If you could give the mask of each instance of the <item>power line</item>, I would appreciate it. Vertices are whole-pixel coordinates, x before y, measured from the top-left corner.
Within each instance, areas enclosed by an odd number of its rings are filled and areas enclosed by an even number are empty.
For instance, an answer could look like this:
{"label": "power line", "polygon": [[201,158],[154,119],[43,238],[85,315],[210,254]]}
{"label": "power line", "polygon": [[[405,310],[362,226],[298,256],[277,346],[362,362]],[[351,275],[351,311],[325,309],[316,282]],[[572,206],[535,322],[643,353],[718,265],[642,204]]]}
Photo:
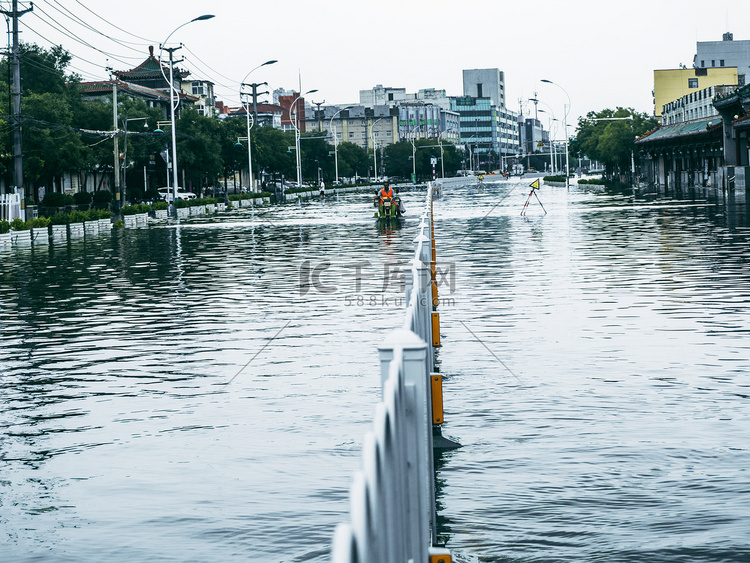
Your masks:
{"label": "power line", "polygon": [[134,59],[134,57],[121,56],[114,53],[110,53],[98,48],[81,38],[73,34],[67,30],[58,26],[58,25],[55,19],[39,7],[37,10],[52,20],[52,22],[47,21],[35,12],[31,12],[41,21],[59,33],[80,44],[124,64],[128,64],[127,62],[120,59],[125,59],[129,58]]}
{"label": "power line", "polygon": [[107,35],[100,31],[100,30],[89,24],[65,7],[57,0],[51,0],[60,7],[51,6],[59,12],[75,22],[89,30],[129,49],[140,52],[140,49],[136,49],[129,45],[137,45],[141,47],[143,46],[143,42],[131,42],[117,39]]}
{"label": "power line", "polygon": [[79,5],[102,21],[115,28],[131,36],[141,40],[145,41],[149,44],[157,43],[155,41],[138,36],[125,30],[110,22],[98,14],[94,12],[89,8],[83,4],[80,0],[75,0]]}

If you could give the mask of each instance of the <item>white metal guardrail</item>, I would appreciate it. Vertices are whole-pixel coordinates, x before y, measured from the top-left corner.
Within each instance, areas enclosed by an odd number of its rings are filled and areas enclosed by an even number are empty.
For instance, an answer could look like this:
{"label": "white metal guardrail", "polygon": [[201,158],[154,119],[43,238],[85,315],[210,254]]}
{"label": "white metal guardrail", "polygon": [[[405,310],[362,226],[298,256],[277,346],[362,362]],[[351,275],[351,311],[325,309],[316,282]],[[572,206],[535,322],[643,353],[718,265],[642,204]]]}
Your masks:
{"label": "white metal guardrail", "polygon": [[451,556],[448,550],[436,546],[435,489],[433,459],[433,421],[442,419],[442,400],[439,404],[439,418],[435,416],[436,408],[432,391],[434,359],[433,332],[439,332],[433,317],[433,308],[438,305],[434,278],[435,262],[432,226],[432,200],[434,185],[429,183],[425,210],[421,218],[418,236],[414,239],[415,253],[406,274],[406,315],[402,327],[392,332],[379,348],[381,364],[382,398],[376,407],[374,427],[365,437],[363,452],[363,468],[355,474],[350,494],[350,522],[339,524],[335,532],[332,553],[333,563],[407,563],[450,563]]}

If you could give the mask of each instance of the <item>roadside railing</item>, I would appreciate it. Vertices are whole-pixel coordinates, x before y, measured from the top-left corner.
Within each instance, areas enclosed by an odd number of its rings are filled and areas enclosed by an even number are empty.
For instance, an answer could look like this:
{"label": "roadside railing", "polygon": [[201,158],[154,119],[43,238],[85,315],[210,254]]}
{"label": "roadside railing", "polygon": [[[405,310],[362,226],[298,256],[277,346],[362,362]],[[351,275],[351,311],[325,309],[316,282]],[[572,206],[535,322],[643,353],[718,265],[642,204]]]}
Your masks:
{"label": "roadside railing", "polygon": [[406,272],[406,312],[402,326],[391,333],[379,348],[381,367],[382,398],[376,407],[373,431],[366,433],[363,449],[363,468],[355,474],[350,493],[350,521],[338,525],[334,537],[332,556],[334,563],[407,562],[450,563],[450,551],[437,546],[435,502],[435,473],[433,463],[433,425],[442,423],[442,404],[440,375],[434,372],[434,347],[439,345],[439,320],[437,316],[437,293],[432,213],[433,184],[428,184],[425,210],[421,217],[418,236],[414,239],[415,252]]}

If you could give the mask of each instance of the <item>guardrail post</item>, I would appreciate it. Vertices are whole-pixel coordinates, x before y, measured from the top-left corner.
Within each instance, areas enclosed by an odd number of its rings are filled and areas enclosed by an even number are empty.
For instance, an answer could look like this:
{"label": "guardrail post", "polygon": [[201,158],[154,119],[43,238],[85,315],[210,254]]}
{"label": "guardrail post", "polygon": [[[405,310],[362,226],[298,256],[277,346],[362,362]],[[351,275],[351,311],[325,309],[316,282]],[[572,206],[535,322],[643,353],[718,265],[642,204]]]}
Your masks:
{"label": "guardrail post", "polygon": [[[406,502],[407,521],[400,523],[404,532],[407,557],[403,560],[427,561],[428,549],[435,535],[435,511],[432,430],[432,413],[429,374],[427,363],[429,345],[414,332],[402,329],[391,332],[379,348],[382,357],[390,349],[394,355],[394,367],[401,356],[404,401],[403,410],[403,430],[400,434],[405,440],[402,452],[405,461],[406,485],[402,495]],[[387,384],[394,386],[392,366]]]}

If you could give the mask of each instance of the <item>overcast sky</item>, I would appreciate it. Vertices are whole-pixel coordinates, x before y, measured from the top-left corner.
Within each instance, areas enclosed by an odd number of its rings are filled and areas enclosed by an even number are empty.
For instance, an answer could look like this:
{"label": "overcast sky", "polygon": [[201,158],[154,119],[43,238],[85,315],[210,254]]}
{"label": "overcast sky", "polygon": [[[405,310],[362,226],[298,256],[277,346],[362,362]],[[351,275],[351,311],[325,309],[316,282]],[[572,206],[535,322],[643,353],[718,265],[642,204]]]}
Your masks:
{"label": "overcast sky", "polygon": [[[733,31],[735,40],[750,39],[750,0],[629,0],[621,3],[604,0],[536,0],[532,2],[499,0],[287,0],[279,2],[180,0],[130,0],[115,2],[96,0],[35,0],[33,12],[20,17],[21,40],[47,47],[59,43],[74,55],[73,70],[87,80],[107,79],[107,65],[122,71],[136,66],[148,56],[148,44],[157,47],[180,25],[207,12],[216,18],[191,23],[172,34],[167,46],[185,45],[174,55],[186,58],[181,65],[196,78],[215,81],[217,96],[230,106],[239,105],[239,84],[251,69],[272,58],[280,62],[253,71],[246,82],[267,82],[271,88],[298,89],[300,75],[303,91],[318,89],[307,99],[328,104],[359,102],[359,91],[379,85],[406,88],[409,93],[425,88],[445,89],[449,95],[462,95],[462,69],[495,67],[505,72],[508,109],[516,111],[538,92],[541,108],[549,109],[561,120],[567,92],[571,103],[569,124],[589,111],[621,106],[652,114],[653,70],[691,66],[697,41],[721,40],[723,32]],[[562,88],[540,82],[541,78],[553,81]],[[20,8],[28,7],[29,2],[19,2]]]}

